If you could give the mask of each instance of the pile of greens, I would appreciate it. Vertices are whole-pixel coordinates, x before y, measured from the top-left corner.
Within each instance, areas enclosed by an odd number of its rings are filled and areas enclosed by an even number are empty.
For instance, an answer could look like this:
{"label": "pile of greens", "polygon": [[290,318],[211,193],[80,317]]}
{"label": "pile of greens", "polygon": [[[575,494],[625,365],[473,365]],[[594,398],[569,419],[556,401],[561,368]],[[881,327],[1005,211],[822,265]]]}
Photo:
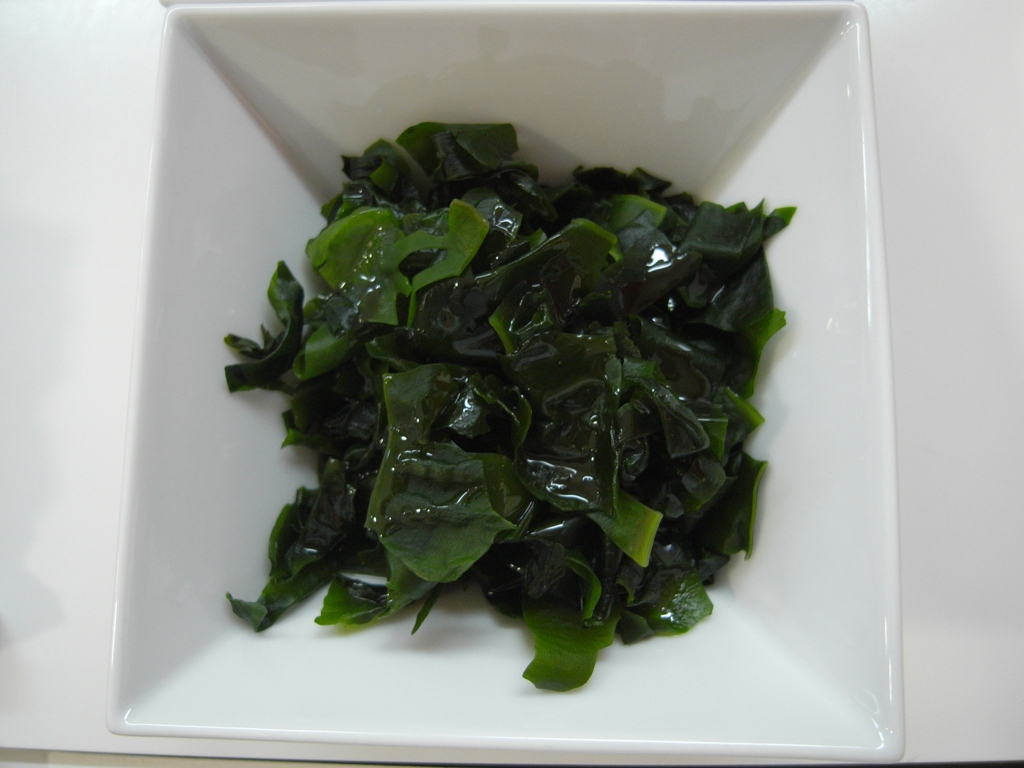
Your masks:
{"label": "pile of greens", "polygon": [[787,225],[795,210],[698,203],[688,194],[665,195],[670,183],[638,169],[628,174],[609,168],[578,169],[568,185],[542,185],[535,166],[512,157],[519,147],[513,126],[421,123],[342,162],[350,182],[321,209],[328,223],[305,250],[327,287],[310,301],[282,261],[267,292],[283,331],[262,330],[262,343],[231,335],[225,341],[247,361],[225,368],[229,390],[276,389],[290,397],[284,445],[307,446],[318,453],[319,488],[300,488],[270,533],[270,580],[254,603],[229,597],[234,612],[261,632],[291,606],[329,583],[318,624],[358,625],[381,619],[422,600],[414,633],[446,584],[473,581],[501,614],[522,618],[535,637],[536,656],[523,675],[541,689],[568,690],[589,680],[599,649],[610,645],[616,632],[627,645],[652,635],[684,633],[713,609],[704,587],[733,554],[751,551],[757,488],[765,463],[743,453],[743,441],[763,420],[749,402],[763,345],[786,321],[775,307],[763,243]]}

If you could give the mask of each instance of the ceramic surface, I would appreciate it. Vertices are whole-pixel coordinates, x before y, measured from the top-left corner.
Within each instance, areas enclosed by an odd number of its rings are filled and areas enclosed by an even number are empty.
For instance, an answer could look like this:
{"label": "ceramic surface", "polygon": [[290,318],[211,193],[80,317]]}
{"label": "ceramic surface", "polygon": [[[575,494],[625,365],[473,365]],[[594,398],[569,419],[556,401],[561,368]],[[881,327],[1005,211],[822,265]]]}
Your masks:
{"label": "ceramic surface", "polygon": [[[333,742],[339,744],[475,751],[476,758],[511,761],[543,749],[577,763],[612,754],[633,763],[699,756],[895,760],[903,750],[894,442],[889,329],[866,19],[856,4],[470,3],[356,3],[178,8],[168,14],[161,70],[158,121],[133,370],[107,726],[117,733]],[[221,369],[233,359],[220,340],[228,331],[251,336],[270,313],[263,298],[274,264],[282,258],[312,286],[302,247],[321,228],[317,206],[342,183],[338,158],[425,119],[514,122],[521,134],[521,153],[557,182],[579,163],[643,167],[706,199],[799,206],[793,225],[769,245],[777,301],[790,322],[770,348],[755,402],[767,419],[748,450],[772,463],[763,484],[754,558],[731,563],[711,591],[716,612],[686,636],[606,649],[588,686],[565,697],[539,693],[519,677],[532,655],[528,637],[470,596],[441,603],[416,637],[410,637],[411,616],[345,636],[315,625],[316,598],[259,636],[233,617],[222,594],[257,595],[265,578],[265,540],[276,514],[298,485],[315,480],[307,456],[280,450],[282,398],[270,392],[228,396]]]}

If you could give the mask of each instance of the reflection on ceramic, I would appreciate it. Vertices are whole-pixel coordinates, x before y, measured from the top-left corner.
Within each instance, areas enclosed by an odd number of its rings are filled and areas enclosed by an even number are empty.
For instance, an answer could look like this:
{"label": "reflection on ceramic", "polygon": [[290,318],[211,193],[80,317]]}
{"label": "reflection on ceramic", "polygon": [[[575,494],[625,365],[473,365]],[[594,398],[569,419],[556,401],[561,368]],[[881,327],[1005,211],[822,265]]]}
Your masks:
{"label": "reflection on ceramic", "polygon": [[[108,718],[115,733],[314,740],[346,745],[376,745],[382,762],[413,746],[423,760],[648,763],[739,757],[895,760],[903,750],[892,396],[888,318],[866,21],[861,7],[847,3],[385,2],[177,8],[168,14],[133,381]],[[687,635],[606,649],[588,686],[567,696],[539,692],[519,676],[531,658],[530,639],[469,594],[442,602],[416,637],[409,637],[412,615],[345,635],[313,624],[317,597],[259,636],[231,615],[224,592],[253,597],[264,583],[266,533],[298,484],[315,482],[307,456],[280,449],[282,397],[265,391],[228,396],[221,371],[233,358],[220,339],[229,331],[250,335],[270,314],[262,295],[279,258],[312,285],[302,247],[321,227],[317,206],[341,184],[339,153],[351,154],[420,120],[513,122],[521,133],[521,156],[539,164],[557,182],[579,163],[641,166],[707,199],[799,206],[793,225],[770,244],[776,299],[790,323],[773,344],[755,402],[768,420],[748,450],[772,462],[763,484],[754,558],[731,563],[711,591],[715,613]]]}

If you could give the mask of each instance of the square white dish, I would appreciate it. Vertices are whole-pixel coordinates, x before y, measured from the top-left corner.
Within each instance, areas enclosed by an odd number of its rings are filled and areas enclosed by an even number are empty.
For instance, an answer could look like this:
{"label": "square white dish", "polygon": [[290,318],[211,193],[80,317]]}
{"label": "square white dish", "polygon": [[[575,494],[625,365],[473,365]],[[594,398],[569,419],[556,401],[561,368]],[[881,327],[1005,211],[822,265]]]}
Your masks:
{"label": "square white dish", "polygon": [[[659,764],[713,758],[896,760],[903,750],[894,439],[888,315],[866,15],[853,3],[422,2],[179,7],[168,12],[133,371],[107,726],[116,733],[334,742],[341,760],[371,746],[378,760]],[[520,134],[520,157],[538,164],[549,181],[564,179],[576,164],[643,167],[706,200],[798,206],[793,225],[768,246],[777,302],[790,322],[770,351],[754,401],[767,419],[748,449],[771,464],[762,486],[755,555],[728,565],[710,591],[715,613],[686,635],[606,649],[588,686],[565,696],[537,692],[519,675],[532,657],[529,636],[471,596],[441,603],[418,635],[409,637],[412,615],[346,635],[315,625],[316,596],[260,636],[232,616],[224,592],[253,597],[264,584],[266,538],[277,512],[314,473],[301,455],[279,449],[284,401],[272,393],[227,394],[222,368],[234,360],[220,339],[228,332],[249,333],[266,317],[265,287],[278,259],[308,279],[303,246],[323,225],[317,209],[342,183],[339,159],[421,120],[513,122]]]}

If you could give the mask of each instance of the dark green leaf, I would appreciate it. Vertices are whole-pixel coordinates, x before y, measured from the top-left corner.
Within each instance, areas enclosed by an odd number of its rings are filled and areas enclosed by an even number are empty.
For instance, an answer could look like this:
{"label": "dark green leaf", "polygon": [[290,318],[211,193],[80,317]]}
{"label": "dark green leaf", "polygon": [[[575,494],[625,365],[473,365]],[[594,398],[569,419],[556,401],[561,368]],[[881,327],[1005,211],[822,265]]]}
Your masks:
{"label": "dark green leaf", "polygon": [[[456,580],[489,548],[497,532],[516,529],[492,504],[492,496],[504,503],[515,490],[502,483],[510,474],[500,470],[501,457],[486,464],[480,456],[469,454],[453,444],[427,442],[434,422],[458,393],[459,386],[446,366],[435,365],[385,377],[384,392],[389,424],[388,443],[369,505],[366,525],[379,535],[384,546],[422,579],[438,582]],[[527,503],[521,492],[513,506]]]}
{"label": "dark green leaf", "polygon": [[492,170],[497,169],[502,161],[509,159],[518,149],[516,131],[510,123],[481,125],[467,124],[450,124],[447,129],[456,139],[459,145],[478,162],[485,167]]}
{"label": "dark green leaf", "polygon": [[750,374],[738,386],[737,391],[740,396],[745,398],[753,395],[755,379],[764,346],[769,339],[786,324],[785,314],[782,310],[775,309],[767,316],[743,329],[740,333],[750,364]]}
{"label": "dark green leaf", "polygon": [[677,251],[664,235],[656,229],[650,228],[643,233],[621,259],[604,271],[596,289],[598,293],[608,293],[616,317],[622,319],[636,312],[642,311],[692,278],[700,262],[700,256],[694,253]]}
{"label": "dark green leaf", "polygon": [[766,258],[762,252],[741,272],[728,281],[711,299],[702,313],[698,317],[699,321],[725,331],[739,331],[751,326],[771,314],[774,308],[773,295]]}
{"label": "dark green leaf", "polygon": [[506,243],[517,237],[522,221],[522,214],[504,202],[496,193],[485,187],[481,187],[470,190],[463,197],[463,202],[473,206],[481,217],[488,223],[490,229],[502,233]]}
{"label": "dark green leaf", "polygon": [[709,447],[713,455],[717,460],[721,461],[725,458],[726,443],[728,432],[729,422],[728,418],[722,417],[701,417],[699,421],[709,439]]}
{"label": "dark green leaf", "polygon": [[714,270],[720,279],[724,280],[743,269],[756,254],[762,243],[764,218],[761,205],[751,211],[734,207],[728,209],[714,203],[704,202],[700,206],[679,247],[680,252],[696,251],[702,255],[704,263]]}
{"label": "dark green leaf", "polygon": [[747,401],[737,395],[728,388],[723,388],[717,400],[728,419],[728,425],[723,448],[725,452],[731,451],[734,446],[747,438],[764,420],[763,416]]}
{"label": "dark green leaf", "polygon": [[753,545],[753,530],[756,517],[758,484],[768,462],[755,460],[744,453],[737,478],[725,494],[703,518],[694,532],[695,539],[708,548],[724,554],[735,554],[742,550],[746,551],[746,558],[750,557]]}
{"label": "dark green leaf", "polygon": [[495,545],[475,563],[471,573],[480,586],[485,597],[499,612],[508,617],[518,619],[522,617],[522,600],[524,567],[523,563],[529,551],[525,545],[519,542],[506,542]]}
{"label": "dark green leaf", "polygon": [[614,464],[611,427],[615,420],[615,399],[606,379],[608,365],[616,356],[613,336],[555,334],[535,338],[503,360],[507,374],[531,398],[532,418],[526,438],[517,455],[517,466],[527,486],[535,496],[564,510],[612,509]]}
{"label": "dark green leaf", "polygon": [[680,571],[674,568],[667,568],[656,573],[646,588],[646,594],[639,598],[636,605],[630,609],[642,617],[654,633],[675,634],[686,632],[703,618],[711,614],[712,606],[697,570]]}
{"label": "dark green leaf", "polygon": [[445,249],[446,254],[443,258],[415,275],[412,281],[410,304],[410,314],[415,312],[415,293],[426,286],[444,279],[456,277],[462,273],[472,260],[487,234],[489,230],[489,225],[472,206],[455,199],[449,209],[449,230],[437,247]]}
{"label": "dark green leaf", "polygon": [[655,634],[643,617],[629,609],[623,610],[615,631],[621,636],[624,644],[629,645],[634,644],[642,640]]}
{"label": "dark green leaf", "polygon": [[645,193],[654,198],[660,197],[660,194],[666,190],[671,186],[671,182],[657,177],[638,167],[630,173],[630,177],[639,181]]}
{"label": "dark green leaf", "polygon": [[283,507],[277,518],[271,533],[268,548],[268,555],[271,565],[271,578],[280,578],[292,575],[292,570],[288,562],[288,555],[301,533],[303,527],[316,501],[316,491],[300,487],[296,493],[295,501]]}
{"label": "dark green leaf", "polygon": [[355,487],[348,480],[345,464],[337,459],[328,459],[321,470],[319,489],[308,513],[284,557],[284,565],[288,574],[293,575],[309,564],[341,550],[353,536],[359,534],[359,523],[354,505]]}
{"label": "dark green leaf", "polygon": [[441,179],[456,179],[490,170],[496,170],[501,162],[511,157],[519,149],[514,128],[508,124],[459,124],[421,123],[404,131],[397,139],[397,143],[405,149],[427,173]]}
{"label": "dark green leaf", "polygon": [[392,552],[388,552],[386,559],[388,572],[387,591],[387,603],[384,615],[392,615],[406,606],[419,600],[429,593],[436,586],[436,582],[421,578],[404,563],[399,556]]}
{"label": "dark green leaf", "polygon": [[796,207],[786,207],[776,209],[765,218],[763,229],[763,239],[767,240],[789,225],[796,211]]}
{"label": "dark green leaf", "polygon": [[525,440],[532,422],[532,408],[529,402],[519,389],[513,385],[505,385],[497,376],[491,375],[484,377],[475,374],[469,381],[470,385],[478,395],[488,403],[497,407],[508,416],[512,423],[513,448],[519,448]]}
{"label": "dark green leaf", "polygon": [[388,247],[402,237],[402,231],[393,212],[385,208],[368,208],[358,210],[328,226],[307,245],[307,253],[313,266],[329,285],[359,310],[359,317],[364,322],[374,322],[394,325],[398,324],[397,296],[409,294],[411,288],[407,279],[399,270],[401,258],[392,255]]}
{"label": "dark green leaf", "polygon": [[524,282],[520,284],[509,293],[489,318],[489,323],[500,339],[506,354],[511,354],[534,336],[558,331],[559,327],[548,292],[535,288]]}
{"label": "dark green leaf", "polygon": [[644,192],[645,183],[643,179],[628,175],[611,167],[598,167],[584,170],[582,166],[573,171],[574,178],[581,184],[587,187],[598,197],[609,197],[619,194],[631,194],[638,195]]}
{"label": "dark green leaf", "polygon": [[[285,327],[283,332],[258,352],[258,359],[253,362],[231,365],[224,368],[229,392],[269,387],[291,368],[293,359],[301,342],[303,317],[302,313],[303,289],[283,262],[279,262],[273,278],[268,289],[268,299],[276,315]],[[255,353],[255,344],[246,340],[238,341],[239,337],[230,335],[225,339],[229,346],[241,347],[248,353]]]}
{"label": "dark green leaf", "polygon": [[443,582],[456,580],[488,549],[500,531],[515,530],[515,525],[502,517],[493,507],[487,490],[484,463],[480,458],[466,453],[453,444],[437,443],[418,449],[403,449],[392,433],[370,504],[367,525],[378,534],[385,547],[399,558],[418,576],[428,581]]}
{"label": "dark green leaf", "polygon": [[437,584],[428,594],[420,610],[417,614],[414,625],[410,634],[415,634],[422,625],[428,615],[439,597],[441,590],[441,585]]}
{"label": "dark green leaf", "polygon": [[261,332],[264,340],[262,345],[255,341],[229,333],[224,339],[225,343],[236,352],[243,356],[253,360],[259,360],[265,358],[270,352],[277,341],[277,337],[271,335],[265,326],[261,326]]}
{"label": "dark green leaf", "polygon": [[342,624],[352,626],[369,623],[384,612],[387,600],[387,587],[368,584],[339,574],[332,580],[324,601],[320,615],[315,619],[316,623],[322,625]]}
{"label": "dark green leaf", "polygon": [[[344,173],[353,181],[368,180],[391,200],[400,201],[417,200],[418,192],[411,176],[409,168],[404,157],[386,141],[379,140],[366,149],[361,157],[342,156]],[[341,216],[335,216],[328,221]]]}
{"label": "dark green leaf", "polygon": [[488,433],[491,429],[487,419],[489,404],[467,381],[439,422],[438,426],[450,429],[462,436],[470,438],[477,437]]}
{"label": "dark green leaf", "polygon": [[657,365],[667,384],[679,395],[688,400],[696,400],[705,396],[709,390],[708,373],[713,378],[721,377],[721,372],[712,370],[702,371],[693,363],[696,354],[700,359],[700,350],[654,323],[642,318],[637,318],[633,324],[633,339],[641,352],[651,361]]}
{"label": "dark green leaf", "polygon": [[668,454],[673,460],[702,451],[710,445],[710,440],[701,423],[681,398],[666,386],[651,378],[643,379],[640,386],[645,397],[652,403],[660,418]]}
{"label": "dark green leaf", "polygon": [[450,366],[439,364],[419,366],[405,373],[384,375],[384,400],[390,429],[393,434],[417,444],[426,444],[435,423],[445,409],[449,407],[459,393],[461,386],[457,378],[457,374]]}
{"label": "dark green leaf", "polygon": [[330,286],[335,289],[353,280],[370,279],[382,260],[385,247],[401,237],[401,230],[393,212],[385,208],[365,208],[329,225],[315,238],[309,241],[306,249],[312,265]]}
{"label": "dark green leaf", "polygon": [[496,305],[514,288],[521,282],[537,285],[541,284],[541,270],[551,259],[563,254],[572,262],[579,265],[581,272],[587,272],[607,254],[611,246],[616,240],[615,236],[589,221],[580,219],[572,222],[557,234],[547,239],[521,258],[502,266],[490,273],[478,276],[477,282],[492,304]]}
{"label": "dark green leaf", "polygon": [[427,174],[432,174],[440,162],[432,141],[434,135],[445,130],[444,124],[433,122],[423,122],[408,128],[397,138],[396,143],[405,149]]}
{"label": "dark green leaf", "polygon": [[263,631],[273,624],[289,608],[308,597],[330,581],[338,565],[330,560],[321,560],[304,568],[292,577],[279,579],[271,579],[255,602],[249,602],[234,598],[229,593],[227,597],[235,614],[249,622],[255,631]]}
{"label": "dark green leaf", "polygon": [[498,356],[502,349],[502,343],[488,321],[494,306],[472,275],[465,274],[458,277],[440,281],[425,288],[417,297],[417,309],[412,328],[400,331],[406,335],[409,357],[423,362],[445,361],[469,365],[487,365],[496,367]]}

